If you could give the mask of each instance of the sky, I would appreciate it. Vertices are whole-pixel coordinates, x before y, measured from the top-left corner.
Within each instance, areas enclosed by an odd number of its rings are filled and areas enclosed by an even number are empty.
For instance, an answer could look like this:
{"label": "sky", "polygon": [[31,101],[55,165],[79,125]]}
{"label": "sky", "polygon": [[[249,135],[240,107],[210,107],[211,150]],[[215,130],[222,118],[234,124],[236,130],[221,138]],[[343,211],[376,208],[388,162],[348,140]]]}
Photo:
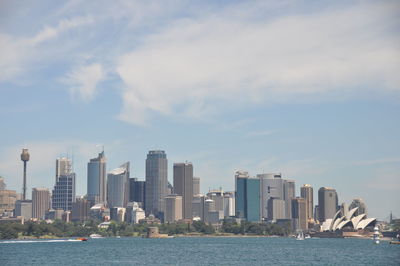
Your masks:
{"label": "sky", "polygon": [[86,194],[87,162],[105,147],[108,172],[127,161],[131,161],[131,176],[144,180],[146,154],[153,149],[165,149],[168,159],[169,179],[172,184],[172,165],[176,162],[189,161],[193,163],[195,176],[201,177],[201,192],[220,187],[228,192],[234,190],[234,175],[236,170],[246,170],[253,176],[262,173],[281,173],[284,178],[295,180],[297,196],[302,184],[312,184],[316,203],[318,187],[327,186],[337,189],[339,201],[349,203],[355,198],[364,198],[371,218],[386,219],[390,212],[400,218],[400,1],[185,1],[181,0],[147,1],[45,1],[22,1],[0,0],[0,175],[4,177],[8,188],[22,191],[22,174],[21,149],[27,147],[32,157],[28,164],[28,196],[33,187],[53,187],[55,180],[55,159],[61,155],[73,158],[77,181],[77,195]]}

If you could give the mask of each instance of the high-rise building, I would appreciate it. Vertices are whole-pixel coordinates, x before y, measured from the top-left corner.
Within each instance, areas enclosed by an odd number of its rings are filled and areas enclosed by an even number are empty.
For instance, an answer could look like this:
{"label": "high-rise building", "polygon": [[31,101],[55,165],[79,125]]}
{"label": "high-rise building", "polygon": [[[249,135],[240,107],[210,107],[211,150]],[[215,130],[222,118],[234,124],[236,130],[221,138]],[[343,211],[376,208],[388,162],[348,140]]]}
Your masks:
{"label": "high-rise building", "polygon": [[367,208],[365,203],[363,199],[359,198],[354,198],[349,207],[350,210],[354,208],[358,207],[358,208],[355,213],[356,216],[362,214],[366,214],[367,216]]}
{"label": "high-rise building", "polygon": [[32,201],[30,200],[17,200],[15,204],[15,217],[21,216],[24,217],[24,220],[28,220],[31,219],[32,215]]}
{"label": "high-rise building", "polygon": [[193,215],[192,211],[193,191],[193,167],[192,163],[174,163],[173,168],[174,193],[182,197],[182,208],[183,214],[182,212],[183,219],[192,219],[192,215]]}
{"label": "high-rise building", "polygon": [[171,223],[181,220],[183,217],[183,208],[182,210],[183,204],[183,197],[179,195],[173,194],[165,197],[165,202],[166,206],[165,211],[165,221]]}
{"label": "high-rise building", "polygon": [[72,171],[72,163],[71,159],[65,157],[61,157],[56,159],[56,180],[59,176],[63,175],[67,175],[71,173]]}
{"label": "high-rise building", "polygon": [[307,220],[313,220],[314,218],[313,209],[314,211],[313,200],[313,188],[311,185],[307,184],[306,184],[302,186],[300,190],[300,196],[306,200],[306,204]]}
{"label": "high-rise building", "polygon": [[140,181],[136,178],[130,178],[129,181],[130,192],[129,201],[132,202],[137,202],[139,205],[139,207],[143,208],[145,204],[145,181]]}
{"label": "high-rise building", "polygon": [[235,193],[233,192],[224,192],[224,217],[231,217],[235,216]]}
{"label": "high-rise building", "polygon": [[[285,180],[281,178],[281,174],[273,173],[259,174],[257,176],[260,180],[260,185],[261,189],[260,194],[261,200],[260,205],[262,218],[267,219],[273,220],[273,217],[269,217],[268,214],[269,213],[273,214],[274,212],[269,212],[268,209],[269,203],[269,199],[272,198],[284,200],[284,184]],[[276,208],[275,207],[275,214],[277,211],[276,209],[278,205],[275,204]],[[282,211],[285,212],[285,210]]]}
{"label": "high-rise building", "polygon": [[260,209],[260,178],[249,178],[248,172],[243,171],[239,171],[235,173],[236,194],[236,198],[235,202],[236,210],[236,216],[239,218],[243,218],[249,221],[256,222],[261,220]]}
{"label": "high-rise building", "polygon": [[72,208],[72,203],[75,202],[75,193],[76,185],[75,178],[75,173],[71,173],[67,175],[63,175],[59,176],[54,187],[52,194],[52,208],[56,210],[61,209],[65,211],[70,211]]}
{"label": "high-rise building", "polygon": [[46,213],[50,208],[50,193],[48,189],[46,188],[33,188],[32,191],[32,218],[43,219],[44,219]]}
{"label": "high-rise building", "polygon": [[332,188],[325,187],[321,187],[318,191],[318,218],[321,223],[328,219],[330,219],[334,218],[334,216],[338,209],[338,198],[336,190]]}
{"label": "high-rise building", "polygon": [[126,207],[129,200],[129,185],[130,165],[128,161],[126,163],[108,173],[107,186],[107,200],[109,208],[118,207]]}
{"label": "high-rise building", "polygon": [[286,219],[286,209],[285,202],[284,200],[280,198],[270,197],[268,200],[267,208],[268,212],[267,214],[269,220],[276,221],[282,219]]}
{"label": "high-rise building", "polygon": [[100,203],[105,204],[107,199],[106,186],[106,159],[103,151],[97,155],[98,157],[91,159],[88,165],[87,188],[87,196],[92,205]]}
{"label": "high-rise building", "polygon": [[285,209],[285,213],[286,219],[291,219],[292,217],[292,210],[291,206],[292,202],[292,199],[295,198],[295,181],[293,180],[285,180],[284,185],[284,193]]}
{"label": "high-rise building", "polygon": [[236,191],[235,198],[235,203],[236,211],[235,209],[236,217],[241,218],[245,218],[247,210],[246,209],[247,205],[246,204],[246,184],[247,180],[249,177],[249,175],[247,171],[237,171],[235,174],[235,193]]}
{"label": "high-rise building", "polygon": [[7,216],[12,216],[12,213],[15,208],[15,203],[17,199],[17,194],[15,190],[6,190],[6,185],[3,178],[1,176],[0,179],[0,216],[4,215]]}
{"label": "high-rise building", "polygon": [[146,177],[145,210],[147,215],[152,214],[159,218],[163,219],[165,204],[165,197],[167,194],[167,181],[168,174],[167,161],[167,156],[165,151],[157,150],[153,150],[148,153],[146,161]]}
{"label": "high-rise building", "polygon": [[90,204],[90,202],[84,198],[77,198],[75,202],[73,204],[72,202],[71,219],[74,222],[81,222],[89,220]]}
{"label": "high-rise building", "polygon": [[198,177],[193,177],[193,195],[197,195],[200,194],[200,178]]}
{"label": "high-rise building", "polygon": [[291,203],[292,211],[292,218],[294,230],[304,230],[308,229],[307,216],[306,201],[305,199],[300,197],[295,197],[297,198],[292,199],[292,205]]}
{"label": "high-rise building", "polygon": [[260,209],[260,179],[256,178],[249,178],[248,180],[247,178],[246,191],[246,201],[247,207],[246,220],[249,221],[254,222],[258,222],[261,220]]}

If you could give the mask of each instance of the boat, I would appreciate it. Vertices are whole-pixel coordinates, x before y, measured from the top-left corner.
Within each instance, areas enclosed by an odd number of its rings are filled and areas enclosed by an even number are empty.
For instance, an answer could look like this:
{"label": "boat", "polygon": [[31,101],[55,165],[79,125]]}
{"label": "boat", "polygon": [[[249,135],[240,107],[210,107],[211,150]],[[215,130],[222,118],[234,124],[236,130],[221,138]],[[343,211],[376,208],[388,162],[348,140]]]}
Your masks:
{"label": "boat", "polygon": [[305,235],[304,239],[305,238],[306,239],[310,239],[311,237],[309,234]]}
{"label": "boat", "polygon": [[82,241],[87,241],[89,239],[85,238],[81,237],[83,238],[77,238],[77,240]]}
{"label": "boat", "polygon": [[92,234],[91,233],[90,238],[95,239],[99,238],[103,238],[104,237],[98,234]]}
{"label": "boat", "polygon": [[380,235],[379,228],[376,226],[374,227],[373,240],[375,244],[379,244],[380,242]]}
{"label": "boat", "polygon": [[391,241],[388,243],[393,244],[400,244],[400,241]]}
{"label": "boat", "polygon": [[301,230],[297,235],[296,240],[304,240],[305,239],[304,234]]}

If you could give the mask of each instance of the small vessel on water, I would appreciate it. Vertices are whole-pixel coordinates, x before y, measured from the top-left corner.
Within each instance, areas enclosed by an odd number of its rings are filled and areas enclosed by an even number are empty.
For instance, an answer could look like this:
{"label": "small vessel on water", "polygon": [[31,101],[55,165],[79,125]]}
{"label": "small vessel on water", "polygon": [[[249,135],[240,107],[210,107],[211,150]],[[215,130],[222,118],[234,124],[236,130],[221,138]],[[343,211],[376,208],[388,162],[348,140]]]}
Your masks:
{"label": "small vessel on water", "polygon": [[87,241],[89,239],[85,238],[81,237],[83,238],[77,238],[77,240],[82,241]]}
{"label": "small vessel on water", "polygon": [[374,227],[373,240],[375,244],[379,244],[380,242],[380,235],[379,228],[376,226]]}
{"label": "small vessel on water", "polygon": [[304,240],[305,239],[303,231],[299,231],[297,235],[296,240]]}
{"label": "small vessel on water", "polygon": [[91,233],[90,238],[95,239],[99,238],[103,238],[104,237],[98,234],[92,234]]}

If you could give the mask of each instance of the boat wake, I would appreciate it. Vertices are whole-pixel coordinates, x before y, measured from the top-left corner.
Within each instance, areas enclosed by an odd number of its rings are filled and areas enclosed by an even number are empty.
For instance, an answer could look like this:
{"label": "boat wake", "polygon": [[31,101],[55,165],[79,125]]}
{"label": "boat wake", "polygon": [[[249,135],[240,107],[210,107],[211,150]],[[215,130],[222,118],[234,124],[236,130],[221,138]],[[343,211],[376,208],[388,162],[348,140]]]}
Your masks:
{"label": "boat wake", "polygon": [[52,240],[14,240],[4,241],[0,241],[0,244],[18,243],[22,244],[23,243],[43,243],[60,242],[82,242],[82,240],[76,239],[54,239]]}

